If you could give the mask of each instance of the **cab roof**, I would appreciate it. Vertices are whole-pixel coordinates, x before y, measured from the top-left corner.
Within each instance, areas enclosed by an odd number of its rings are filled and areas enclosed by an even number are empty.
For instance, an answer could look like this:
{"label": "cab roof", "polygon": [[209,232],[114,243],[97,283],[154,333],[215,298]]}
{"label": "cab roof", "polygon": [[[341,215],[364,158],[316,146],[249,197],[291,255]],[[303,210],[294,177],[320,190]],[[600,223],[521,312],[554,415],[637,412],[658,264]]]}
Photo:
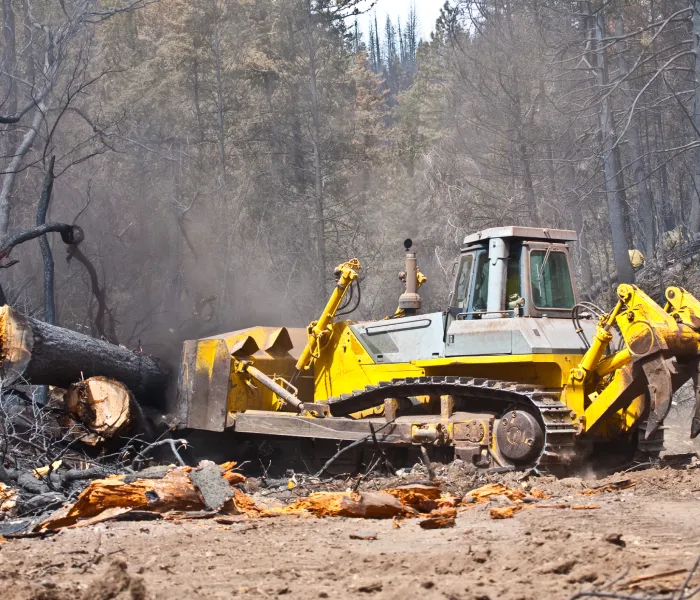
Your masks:
{"label": "cab roof", "polygon": [[571,230],[554,229],[530,227],[510,226],[505,226],[486,229],[473,234],[467,235],[464,240],[464,244],[468,244],[486,240],[493,238],[516,238],[533,241],[538,240],[559,242],[578,241],[577,231]]}

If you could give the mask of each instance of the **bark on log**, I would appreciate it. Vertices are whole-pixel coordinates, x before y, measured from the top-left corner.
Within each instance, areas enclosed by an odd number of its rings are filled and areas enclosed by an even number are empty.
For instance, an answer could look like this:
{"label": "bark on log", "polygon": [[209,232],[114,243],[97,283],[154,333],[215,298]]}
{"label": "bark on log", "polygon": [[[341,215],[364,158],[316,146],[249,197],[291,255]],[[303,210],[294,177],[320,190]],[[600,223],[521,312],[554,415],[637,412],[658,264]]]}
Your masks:
{"label": "bark on log", "polygon": [[65,397],[65,407],[70,416],[77,420],[93,433],[104,439],[111,439],[121,432],[131,423],[132,417],[131,408],[133,401],[132,395],[124,385],[116,381],[103,377],[94,377],[72,384]]}
{"label": "bark on log", "polygon": [[98,376],[108,377],[122,383],[144,404],[159,405],[163,402],[169,374],[167,367],[152,357],[134,352],[126,348],[63,328],[51,325],[24,315],[4,305],[0,310],[0,377],[4,378],[6,384],[22,379],[34,385],[50,385],[66,388],[80,380]]}

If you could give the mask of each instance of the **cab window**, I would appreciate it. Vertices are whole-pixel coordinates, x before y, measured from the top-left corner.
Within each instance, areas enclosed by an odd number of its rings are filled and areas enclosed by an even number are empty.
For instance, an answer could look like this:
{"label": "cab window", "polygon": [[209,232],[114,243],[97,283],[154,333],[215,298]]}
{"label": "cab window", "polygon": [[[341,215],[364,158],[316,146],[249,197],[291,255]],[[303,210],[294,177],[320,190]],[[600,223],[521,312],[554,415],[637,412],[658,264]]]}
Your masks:
{"label": "cab window", "polygon": [[488,289],[489,267],[489,260],[487,252],[481,252],[478,256],[475,271],[475,281],[473,299],[471,306],[472,313],[487,310]]}
{"label": "cab window", "polygon": [[521,246],[513,246],[510,255],[508,259],[506,289],[506,309],[513,309],[517,307],[521,296],[520,270],[521,266]]}
{"label": "cab window", "polygon": [[572,309],[575,303],[567,257],[565,253],[559,251],[541,250],[531,250],[530,255],[530,271],[532,288],[533,302],[536,307],[542,309]]}
{"label": "cab window", "polygon": [[471,282],[471,278],[474,255],[472,254],[467,254],[462,256],[460,261],[455,294],[452,301],[452,307],[466,309],[468,305],[469,290]]}

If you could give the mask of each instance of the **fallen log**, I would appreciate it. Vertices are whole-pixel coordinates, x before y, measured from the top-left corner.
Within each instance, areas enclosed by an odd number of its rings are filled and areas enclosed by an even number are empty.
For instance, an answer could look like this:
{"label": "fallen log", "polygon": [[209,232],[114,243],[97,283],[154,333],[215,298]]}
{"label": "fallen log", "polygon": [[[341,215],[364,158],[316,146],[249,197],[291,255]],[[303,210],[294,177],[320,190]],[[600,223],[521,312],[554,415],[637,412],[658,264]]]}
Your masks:
{"label": "fallen log", "polygon": [[22,379],[34,385],[50,385],[67,388],[73,383],[96,376],[108,377],[124,384],[141,403],[156,405],[162,405],[169,376],[168,368],[153,357],[135,352],[120,346],[31,318],[7,306],[0,308],[0,375],[7,385]]}
{"label": "fallen log", "polygon": [[418,513],[415,509],[406,505],[389,493],[383,492],[376,493],[372,492],[318,492],[299,500],[289,507],[289,512],[307,511],[318,517],[336,517],[367,518],[371,519],[392,518],[396,516],[412,516]]}

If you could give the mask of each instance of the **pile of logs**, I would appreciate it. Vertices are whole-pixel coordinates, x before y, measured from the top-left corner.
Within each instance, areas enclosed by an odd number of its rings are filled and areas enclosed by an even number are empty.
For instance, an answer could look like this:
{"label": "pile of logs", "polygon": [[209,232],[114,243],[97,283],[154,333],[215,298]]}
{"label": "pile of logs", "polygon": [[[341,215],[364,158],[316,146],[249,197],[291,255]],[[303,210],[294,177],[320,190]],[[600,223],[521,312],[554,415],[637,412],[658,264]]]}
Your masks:
{"label": "pile of logs", "polygon": [[0,377],[5,388],[15,385],[52,386],[51,401],[55,408],[65,411],[67,417],[87,429],[80,442],[95,445],[121,434],[130,427],[138,427],[141,433],[149,433],[140,405],[163,406],[169,375],[168,369],[153,357],[101,340],[31,318],[7,306],[0,308]]}

